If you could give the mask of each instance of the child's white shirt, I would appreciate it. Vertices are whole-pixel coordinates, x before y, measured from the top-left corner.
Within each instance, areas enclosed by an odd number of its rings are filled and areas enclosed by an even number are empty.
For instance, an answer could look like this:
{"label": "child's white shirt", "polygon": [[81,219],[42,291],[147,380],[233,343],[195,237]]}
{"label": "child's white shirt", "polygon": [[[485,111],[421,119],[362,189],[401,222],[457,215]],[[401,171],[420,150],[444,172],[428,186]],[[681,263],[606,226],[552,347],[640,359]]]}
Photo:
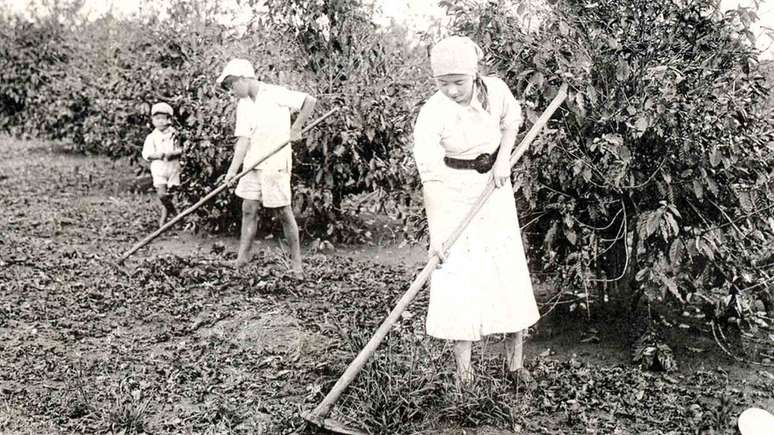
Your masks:
{"label": "child's white shirt", "polygon": [[[142,157],[148,161],[151,154],[168,153],[181,150],[176,145],[176,130],[170,126],[163,132],[157,129],[150,133],[145,140],[142,152]],[[153,160],[150,165],[151,173],[154,176],[161,176],[170,174],[179,170],[179,159],[169,160],[170,161],[160,160]]]}

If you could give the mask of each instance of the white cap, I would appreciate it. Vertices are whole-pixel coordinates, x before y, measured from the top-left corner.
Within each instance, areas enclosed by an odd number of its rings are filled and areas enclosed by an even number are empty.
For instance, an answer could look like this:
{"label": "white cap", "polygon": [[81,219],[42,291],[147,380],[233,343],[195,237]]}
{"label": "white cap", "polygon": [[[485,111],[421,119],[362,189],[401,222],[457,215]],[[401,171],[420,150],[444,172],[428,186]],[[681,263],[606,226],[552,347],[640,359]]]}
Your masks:
{"label": "white cap", "polygon": [[219,77],[217,78],[216,83],[220,85],[229,76],[248,78],[256,78],[255,72],[252,63],[246,59],[236,58],[231,60],[227,63]]}
{"label": "white cap", "polygon": [[741,413],[741,414],[738,418],[738,427],[742,435],[767,435],[774,434],[774,415],[760,408],[750,408]]}
{"label": "white cap", "polygon": [[162,102],[153,105],[151,109],[151,114],[152,116],[156,114],[161,113],[168,114],[169,116],[173,116],[173,110],[172,108],[169,104]]}

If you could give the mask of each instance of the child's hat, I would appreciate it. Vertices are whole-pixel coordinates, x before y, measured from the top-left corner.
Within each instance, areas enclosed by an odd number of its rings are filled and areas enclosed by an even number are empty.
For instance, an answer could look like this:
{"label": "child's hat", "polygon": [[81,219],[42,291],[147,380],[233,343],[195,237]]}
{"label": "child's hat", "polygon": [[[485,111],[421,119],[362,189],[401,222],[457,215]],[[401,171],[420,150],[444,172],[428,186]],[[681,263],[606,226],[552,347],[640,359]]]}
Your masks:
{"label": "child's hat", "polygon": [[225,79],[229,76],[248,78],[256,78],[255,72],[252,63],[246,59],[236,58],[229,61],[216,81],[217,85],[221,85]]}
{"label": "child's hat", "polygon": [[173,114],[173,110],[172,108],[169,104],[162,102],[153,105],[151,109],[151,116],[161,113],[170,115],[171,117]]}
{"label": "child's hat", "polygon": [[738,418],[738,428],[742,435],[765,435],[774,434],[774,415],[760,408],[749,408],[740,414]]}

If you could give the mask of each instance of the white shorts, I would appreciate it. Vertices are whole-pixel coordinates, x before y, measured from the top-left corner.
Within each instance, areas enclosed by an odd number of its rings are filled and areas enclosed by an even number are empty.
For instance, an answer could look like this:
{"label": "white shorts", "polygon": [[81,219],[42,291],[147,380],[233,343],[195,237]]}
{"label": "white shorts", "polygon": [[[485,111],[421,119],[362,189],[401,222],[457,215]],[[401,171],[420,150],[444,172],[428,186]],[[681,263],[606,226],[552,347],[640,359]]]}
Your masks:
{"label": "white shorts", "polygon": [[173,161],[154,161],[151,165],[151,172],[154,187],[161,186],[166,186],[171,187],[180,185],[180,166],[177,160]]}
{"label": "white shorts", "polygon": [[283,170],[253,170],[240,179],[235,190],[236,195],[242,199],[261,201],[263,206],[269,208],[275,208],[287,206],[291,205],[291,198],[290,173]]}

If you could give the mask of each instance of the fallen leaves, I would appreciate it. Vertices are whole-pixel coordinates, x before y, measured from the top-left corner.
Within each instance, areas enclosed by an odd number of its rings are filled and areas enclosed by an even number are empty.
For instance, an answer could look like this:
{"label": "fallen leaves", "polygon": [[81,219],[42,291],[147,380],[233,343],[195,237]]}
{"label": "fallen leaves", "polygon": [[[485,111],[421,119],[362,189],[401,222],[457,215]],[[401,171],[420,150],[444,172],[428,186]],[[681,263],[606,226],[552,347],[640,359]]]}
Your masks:
{"label": "fallen leaves", "polygon": [[[231,268],[233,254],[221,242],[204,251],[133,258],[125,271],[110,265],[126,245],[153,227],[154,197],[131,194],[113,194],[111,168],[101,159],[72,172],[65,158],[52,162],[39,155],[33,163],[48,168],[47,175],[32,180],[7,177],[9,213],[0,215],[0,344],[0,396],[20,426],[32,421],[48,425],[42,432],[81,433],[288,433],[313,431],[297,414],[316,405],[394,305],[416,273],[414,266],[394,266],[340,256],[327,247],[306,258],[306,280],[298,281],[286,272],[284,256],[273,251],[261,251],[247,269]],[[575,358],[563,360],[548,348],[531,362],[538,391],[525,395],[508,384],[501,358],[487,359],[476,353],[477,381],[466,392],[457,391],[453,377],[453,359],[448,346],[425,335],[423,323],[428,294],[423,291],[335,409],[336,416],[366,424],[374,433],[403,433],[441,427],[486,425],[507,429],[521,427],[526,433],[617,433],[677,432],[698,420],[724,422],[727,414],[751,400],[730,390],[726,376],[703,372],[682,376],[645,373],[636,368],[600,366]],[[732,408],[717,408],[707,397],[733,397]],[[761,373],[761,388],[774,389],[774,375]],[[589,328],[581,340],[596,344],[599,332]],[[24,148],[11,148],[9,158],[28,159]],[[656,351],[642,351],[661,361],[657,343],[648,343]],[[57,195],[65,185],[72,196]]]}

